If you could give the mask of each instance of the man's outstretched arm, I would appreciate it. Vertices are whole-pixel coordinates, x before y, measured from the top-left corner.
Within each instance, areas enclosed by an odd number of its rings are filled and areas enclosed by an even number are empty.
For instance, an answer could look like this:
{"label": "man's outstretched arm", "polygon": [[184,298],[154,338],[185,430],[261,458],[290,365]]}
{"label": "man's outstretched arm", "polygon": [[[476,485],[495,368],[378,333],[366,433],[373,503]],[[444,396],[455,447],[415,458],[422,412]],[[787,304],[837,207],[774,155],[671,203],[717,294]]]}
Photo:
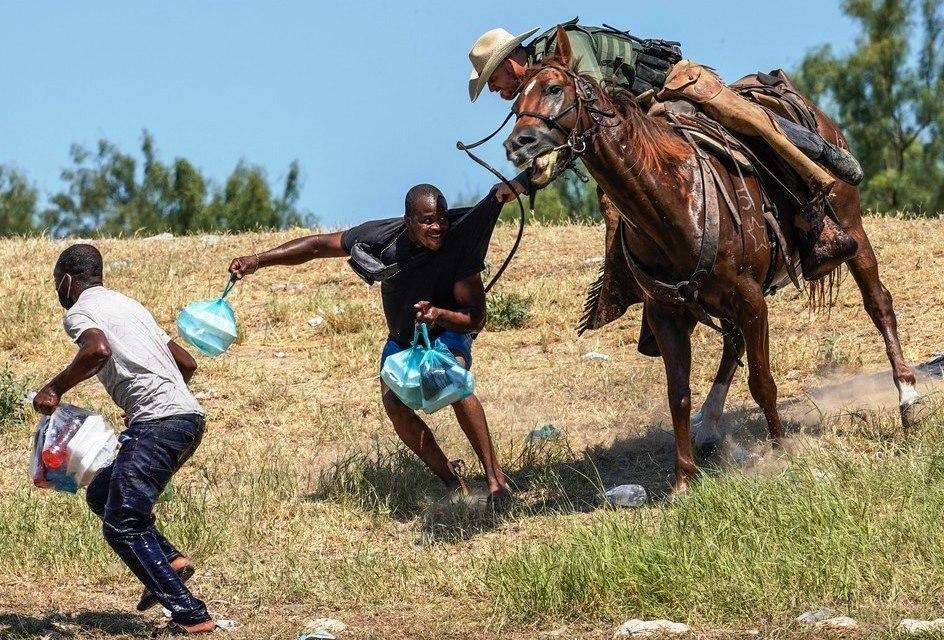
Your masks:
{"label": "man's outstretched arm", "polygon": [[288,266],[301,264],[317,258],[343,257],[348,255],[341,245],[341,232],[326,234],[316,234],[292,240],[262,253],[237,258],[232,261],[229,270],[238,279],[253,273],[260,268],[279,265]]}
{"label": "man's outstretched arm", "polygon": [[73,360],[65,369],[42,388],[36,395],[33,401],[34,408],[39,412],[45,415],[51,415],[59,404],[62,395],[84,381],[95,375],[104,367],[111,355],[111,349],[105,334],[99,329],[90,328],[82,332],[78,339],[79,349]]}

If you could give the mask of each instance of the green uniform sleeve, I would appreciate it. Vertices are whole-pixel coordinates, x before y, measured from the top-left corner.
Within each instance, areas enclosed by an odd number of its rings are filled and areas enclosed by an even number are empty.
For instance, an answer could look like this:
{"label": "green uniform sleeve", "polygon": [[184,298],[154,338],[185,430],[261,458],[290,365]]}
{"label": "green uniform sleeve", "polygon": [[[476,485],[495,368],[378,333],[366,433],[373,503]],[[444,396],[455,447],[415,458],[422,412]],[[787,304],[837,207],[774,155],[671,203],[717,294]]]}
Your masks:
{"label": "green uniform sleeve", "polygon": [[593,44],[590,36],[580,31],[570,31],[568,34],[572,50],[572,55],[571,70],[579,75],[591,77],[596,81],[603,83],[604,77],[600,65],[593,47]]}

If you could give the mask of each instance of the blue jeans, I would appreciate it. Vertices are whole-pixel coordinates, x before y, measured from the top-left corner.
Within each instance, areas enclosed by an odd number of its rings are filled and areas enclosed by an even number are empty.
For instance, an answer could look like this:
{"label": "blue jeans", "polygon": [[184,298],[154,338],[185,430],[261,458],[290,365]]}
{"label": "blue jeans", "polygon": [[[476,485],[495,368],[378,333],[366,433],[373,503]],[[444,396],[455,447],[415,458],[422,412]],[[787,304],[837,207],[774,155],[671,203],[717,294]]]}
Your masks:
{"label": "blue jeans", "polygon": [[193,596],[170,565],[170,561],[182,555],[155,527],[154,504],[173,475],[189,458],[200,443],[204,432],[204,416],[191,414],[133,423],[121,434],[122,445],[115,461],[96,476],[87,489],[86,499],[92,511],[102,519],[104,538],[130,570],[172,615],[174,621],[181,624],[195,624],[211,619],[204,603]]}
{"label": "blue jeans", "polygon": [[[466,368],[471,370],[472,362],[472,355],[471,351],[473,340],[470,334],[456,332],[446,330],[435,336],[430,337],[431,341],[441,340],[445,345],[454,355],[462,357],[465,360]],[[402,345],[398,342],[392,339],[388,339],[382,350],[380,362],[380,369],[382,369],[385,361],[389,356],[410,347],[410,344]]]}

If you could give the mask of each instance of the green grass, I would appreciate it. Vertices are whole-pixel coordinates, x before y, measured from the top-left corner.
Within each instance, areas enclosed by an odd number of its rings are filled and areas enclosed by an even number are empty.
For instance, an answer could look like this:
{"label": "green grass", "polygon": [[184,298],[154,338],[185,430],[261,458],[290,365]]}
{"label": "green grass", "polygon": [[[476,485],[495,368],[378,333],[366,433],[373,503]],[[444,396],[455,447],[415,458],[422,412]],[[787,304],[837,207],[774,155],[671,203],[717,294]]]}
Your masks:
{"label": "green grass", "polygon": [[870,452],[856,456],[840,445],[793,458],[783,471],[772,477],[731,473],[706,475],[684,496],[669,503],[641,510],[606,514],[598,523],[577,525],[556,537],[551,543],[527,544],[492,565],[485,580],[497,594],[494,600],[497,614],[516,620],[563,618],[587,620],[660,617],[710,623],[787,621],[806,609],[828,606],[844,612],[881,616],[939,610],[944,592],[944,455],[941,413],[917,440],[904,445],[875,441]]}
{"label": "green grass", "polygon": [[8,366],[0,371],[0,432],[11,430],[21,426],[32,416],[29,406],[24,402],[27,392],[27,384],[17,378]]}
{"label": "green grass", "polygon": [[531,318],[532,314],[533,299],[529,296],[524,296],[511,292],[497,291],[488,295],[487,302],[487,329],[494,331],[499,331],[508,329],[523,328]]}

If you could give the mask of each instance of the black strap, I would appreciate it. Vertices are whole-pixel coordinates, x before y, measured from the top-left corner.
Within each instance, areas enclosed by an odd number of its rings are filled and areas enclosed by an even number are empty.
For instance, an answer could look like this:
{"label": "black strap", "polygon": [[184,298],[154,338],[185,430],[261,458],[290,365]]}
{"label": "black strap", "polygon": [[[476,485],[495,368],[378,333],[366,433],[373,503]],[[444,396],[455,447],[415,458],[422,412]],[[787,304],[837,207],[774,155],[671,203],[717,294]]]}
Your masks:
{"label": "black strap", "polygon": [[[720,236],[720,214],[716,190],[714,184],[708,185],[708,179],[711,173],[703,166],[711,161],[698,154],[697,158],[703,197],[702,235],[697,263],[692,275],[687,279],[674,284],[664,282],[648,274],[632,255],[625,238],[625,219],[618,230],[626,262],[633,276],[646,296],[657,302],[671,306],[683,306],[704,324],[724,334],[725,330],[716,323],[698,299],[699,290],[712,271],[718,252]],[[620,212],[621,218],[626,215]]]}
{"label": "black strap", "polygon": [[[512,183],[503,175],[486,162],[470,151],[483,144],[498,134],[515,114],[512,109],[497,129],[483,139],[470,144],[466,144],[460,141],[456,142],[457,149],[464,151],[471,159],[497,177],[516,195],[516,200],[519,206],[520,212],[518,231],[513,245],[504,261],[485,288],[487,294],[504,273],[518,249],[523,236],[526,219],[525,209],[520,196]],[[530,184],[528,184],[530,210],[534,210],[534,194]]]}

